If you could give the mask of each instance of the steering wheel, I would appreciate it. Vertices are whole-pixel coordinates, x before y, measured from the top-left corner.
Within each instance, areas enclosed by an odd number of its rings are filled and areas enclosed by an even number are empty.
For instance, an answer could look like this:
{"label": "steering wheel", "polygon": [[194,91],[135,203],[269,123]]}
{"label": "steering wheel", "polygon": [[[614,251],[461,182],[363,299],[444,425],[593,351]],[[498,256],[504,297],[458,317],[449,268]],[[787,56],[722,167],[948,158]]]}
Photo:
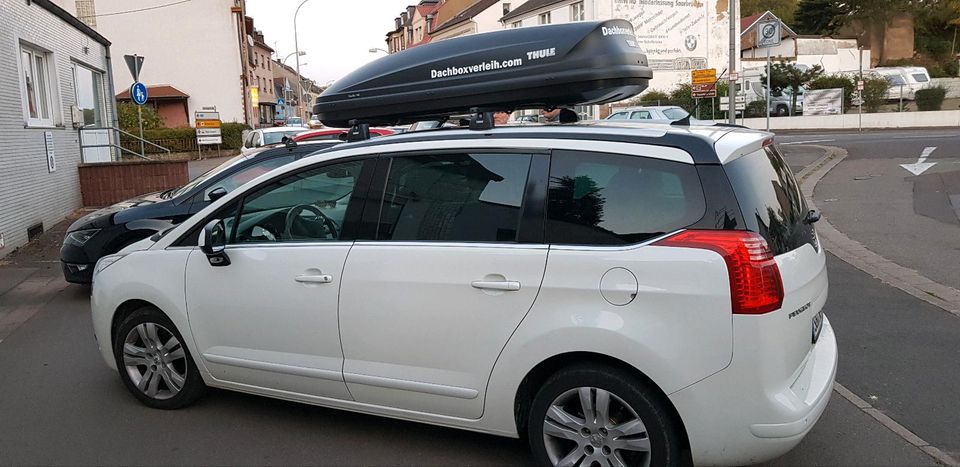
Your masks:
{"label": "steering wheel", "polygon": [[299,218],[301,213],[305,211],[309,211],[317,217],[322,219],[325,227],[334,238],[339,238],[339,227],[335,221],[326,215],[318,208],[310,204],[301,204],[292,207],[286,214],[284,234],[288,238],[295,238],[292,231],[294,223]]}

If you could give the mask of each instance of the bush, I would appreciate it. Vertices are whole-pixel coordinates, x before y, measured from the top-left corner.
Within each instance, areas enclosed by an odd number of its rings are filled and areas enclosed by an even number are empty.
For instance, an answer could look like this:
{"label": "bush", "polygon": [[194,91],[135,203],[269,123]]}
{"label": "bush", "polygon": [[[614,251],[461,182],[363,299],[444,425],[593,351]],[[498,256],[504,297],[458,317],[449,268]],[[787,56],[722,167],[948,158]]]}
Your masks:
{"label": "bush", "polygon": [[[135,134],[139,134],[138,106],[130,101],[122,101],[117,103],[117,114],[119,127],[123,130]],[[154,129],[163,127],[163,121],[152,106],[145,105],[141,107],[142,112],[143,126],[144,130]]]}
{"label": "bush", "polygon": [[[175,128],[155,128],[144,131],[144,139],[166,148],[174,152],[183,152],[196,151],[196,130],[191,127],[179,127]],[[227,149],[239,149],[242,145],[242,134],[244,130],[249,130],[250,126],[240,123],[224,123],[221,128],[223,143],[220,148]],[[134,151],[139,151],[139,142],[134,138],[122,134],[121,141],[124,147]],[[147,152],[152,153],[163,152],[157,148],[147,145],[145,148]],[[139,130],[129,132],[136,135]]]}
{"label": "bush", "polygon": [[223,147],[227,149],[239,149],[243,145],[242,134],[243,132],[251,129],[248,125],[241,123],[223,123],[221,130],[223,142]]}
{"label": "bush", "polygon": [[916,91],[916,96],[915,94],[917,108],[921,111],[933,111],[942,109],[942,105],[946,95],[946,89],[940,86],[929,88]]}
{"label": "bush", "polygon": [[754,118],[765,117],[768,109],[765,101],[754,101],[747,104],[745,112],[747,118]]}
{"label": "bush", "polygon": [[843,88],[843,102],[844,112],[848,111],[852,106],[853,94],[856,88],[856,83],[852,77],[837,74],[831,75],[824,75],[814,79],[808,83],[807,88],[812,90],[825,89],[830,89]]}
{"label": "bush", "polygon": [[863,78],[864,83],[863,98],[863,104],[867,112],[877,112],[881,106],[885,104],[887,100],[887,94],[890,87],[889,81],[885,78],[881,76],[873,76],[865,75]]}

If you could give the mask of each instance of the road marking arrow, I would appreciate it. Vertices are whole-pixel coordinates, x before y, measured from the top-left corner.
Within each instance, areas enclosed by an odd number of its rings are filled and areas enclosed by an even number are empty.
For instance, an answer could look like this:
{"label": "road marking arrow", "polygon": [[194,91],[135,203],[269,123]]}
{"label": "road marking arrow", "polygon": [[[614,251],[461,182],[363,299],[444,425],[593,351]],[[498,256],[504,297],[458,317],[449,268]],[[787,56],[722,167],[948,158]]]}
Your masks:
{"label": "road marking arrow", "polygon": [[929,163],[924,161],[929,157],[937,147],[926,147],[922,152],[916,163],[910,164],[901,164],[900,166],[912,173],[913,175],[918,176],[935,165],[935,162]]}

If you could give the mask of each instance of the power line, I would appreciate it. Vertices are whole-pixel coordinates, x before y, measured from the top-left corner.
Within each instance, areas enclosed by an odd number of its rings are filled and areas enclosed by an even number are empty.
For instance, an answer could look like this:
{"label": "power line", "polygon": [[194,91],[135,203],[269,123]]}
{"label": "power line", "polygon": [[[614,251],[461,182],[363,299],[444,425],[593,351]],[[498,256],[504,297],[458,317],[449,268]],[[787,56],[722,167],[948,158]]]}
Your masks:
{"label": "power line", "polygon": [[193,0],[181,0],[174,2],[155,6],[123,11],[100,14],[94,15],[94,17],[102,17],[120,15],[139,12],[158,9],[185,3],[192,1]]}

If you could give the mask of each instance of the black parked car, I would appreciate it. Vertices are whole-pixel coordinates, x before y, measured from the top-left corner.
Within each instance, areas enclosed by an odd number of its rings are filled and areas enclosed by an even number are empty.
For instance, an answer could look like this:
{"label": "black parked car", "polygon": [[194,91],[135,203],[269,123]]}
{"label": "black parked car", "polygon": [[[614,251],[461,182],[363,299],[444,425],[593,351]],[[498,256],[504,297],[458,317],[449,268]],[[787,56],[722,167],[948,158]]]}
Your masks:
{"label": "black parked car", "polygon": [[99,258],[116,252],[127,246],[186,219],[223,195],[264,173],[340,142],[334,141],[267,148],[251,154],[237,156],[201,175],[181,187],[144,195],[96,211],[77,220],[69,227],[60,252],[63,272],[67,281],[75,283],[91,283],[94,266]]}

